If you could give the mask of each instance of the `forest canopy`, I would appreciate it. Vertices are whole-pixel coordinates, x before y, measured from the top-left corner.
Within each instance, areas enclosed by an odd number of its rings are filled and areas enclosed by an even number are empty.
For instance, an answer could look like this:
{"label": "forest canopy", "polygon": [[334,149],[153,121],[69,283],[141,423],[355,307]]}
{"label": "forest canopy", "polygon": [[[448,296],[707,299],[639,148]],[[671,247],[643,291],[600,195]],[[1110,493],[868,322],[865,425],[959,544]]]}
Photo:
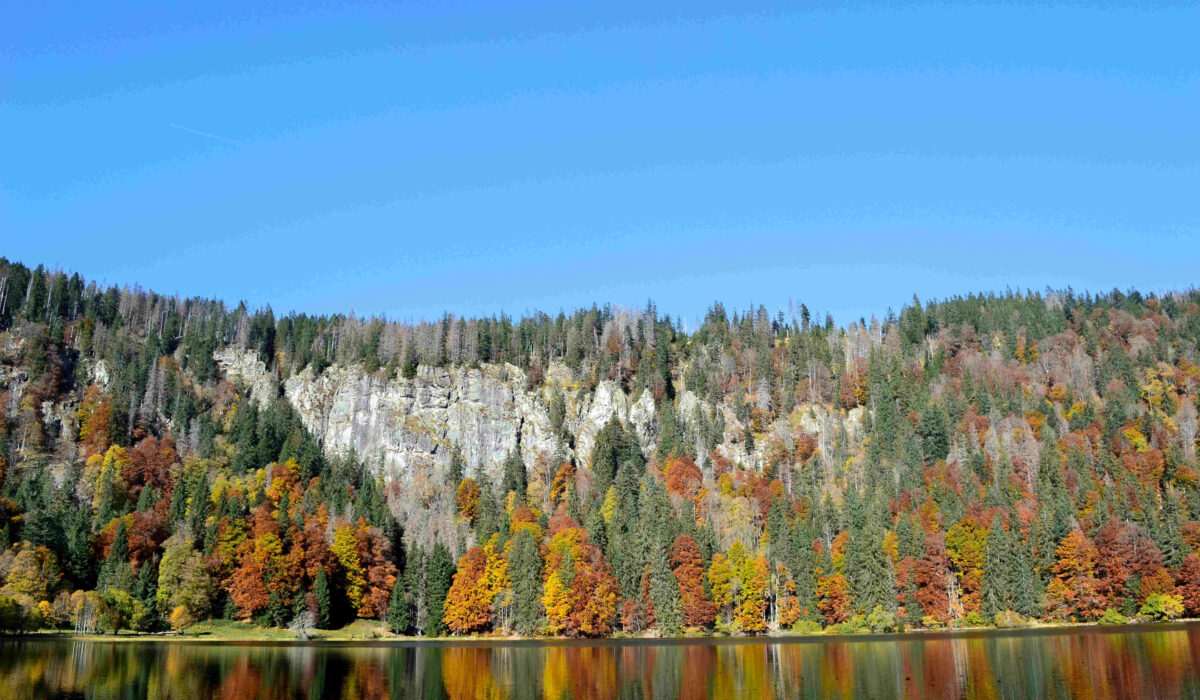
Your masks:
{"label": "forest canopy", "polygon": [[[208,618],[238,619],[301,631],[373,619],[395,635],[502,634],[583,636],[926,628],[1026,624],[1027,620],[1120,621],[1200,615],[1200,474],[1197,470],[1200,293],[989,292],[921,303],[840,327],[801,304],[773,316],[763,307],[732,313],[716,303],[690,332],[651,305],[635,310],[595,306],[568,314],[441,319],[410,324],[351,315],[309,316],[99,285],[69,273],[0,260],[0,632],[67,627],[80,632],[183,629]],[[280,386],[303,371],[316,376],[335,366],[398,385],[421,381],[421,368],[516,367],[524,391],[543,403],[560,448],[530,462],[516,449],[494,464],[470,464],[452,444],[432,482],[417,484],[379,469],[370,456],[332,450],[308,429]],[[606,384],[652,403],[651,433],[615,416],[600,426],[585,455],[566,405]],[[216,356],[230,347],[262,361],[272,389],[262,401],[224,372]]]}

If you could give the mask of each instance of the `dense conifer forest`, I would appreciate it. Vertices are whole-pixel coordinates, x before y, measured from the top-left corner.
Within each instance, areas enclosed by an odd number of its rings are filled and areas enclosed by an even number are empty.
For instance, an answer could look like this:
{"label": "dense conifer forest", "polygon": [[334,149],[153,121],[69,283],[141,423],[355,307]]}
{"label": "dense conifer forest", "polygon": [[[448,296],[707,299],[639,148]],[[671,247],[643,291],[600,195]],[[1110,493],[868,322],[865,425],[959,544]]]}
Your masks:
{"label": "dense conifer forest", "polygon": [[[764,307],[731,312],[716,303],[694,330],[654,308],[592,307],[554,316],[458,318],[403,324],[380,318],[275,313],[209,299],[168,297],[134,287],[104,287],[69,273],[0,260],[0,630],[72,629],[78,632],[183,630],[208,619],[247,620],[301,634],[370,619],[394,635],[567,635],[890,631],[1053,621],[1110,622],[1200,615],[1200,479],[1197,465],[1200,293],[991,292],[922,303],[839,327],[799,303],[772,316]],[[470,464],[453,444],[435,470],[398,479],[365,455],[332,451],[308,429],[280,387],[291,377],[346,366],[381,381],[411,381],[426,368],[514,366],[525,390],[542,391],[562,448],[529,464],[516,449],[497,464]],[[565,387],[548,383],[558,375],[583,394],[608,381],[630,397],[653,397],[653,448],[625,421],[609,419],[584,455],[567,427]],[[231,348],[252,354],[266,366],[269,391],[264,401],[226,375],[214,355]]]}

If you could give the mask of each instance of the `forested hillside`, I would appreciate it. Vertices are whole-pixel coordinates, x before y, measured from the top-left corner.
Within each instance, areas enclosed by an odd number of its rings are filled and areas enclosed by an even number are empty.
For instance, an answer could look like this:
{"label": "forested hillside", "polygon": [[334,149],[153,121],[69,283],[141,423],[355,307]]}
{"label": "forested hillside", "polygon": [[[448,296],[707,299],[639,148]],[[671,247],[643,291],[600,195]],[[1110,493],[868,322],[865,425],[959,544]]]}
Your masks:
{"label": "forested hillside", "polygon": [[717,303],[695,330],[655,310],[597,307],[551,316],[440,319],[414,325],[348,316],[276,315],[214,300],[166,297],[134,287],[101,287],[78,276],[0,259],[0,629],[57,628],[87,631],[183,629],[209,618],[238,619],[305,633],[362,619],[384,621],[391,633],[421,635],[508,633],[580,636],[711,631],[746,634],[1025,624],[1029,619],[1115,622],[1200,615],[1200,473],[1196,469],[1200,294],[1031,292],[975,295],[924,303],[841,327],[800,305],[772,317],[763,307],[730,313]]}

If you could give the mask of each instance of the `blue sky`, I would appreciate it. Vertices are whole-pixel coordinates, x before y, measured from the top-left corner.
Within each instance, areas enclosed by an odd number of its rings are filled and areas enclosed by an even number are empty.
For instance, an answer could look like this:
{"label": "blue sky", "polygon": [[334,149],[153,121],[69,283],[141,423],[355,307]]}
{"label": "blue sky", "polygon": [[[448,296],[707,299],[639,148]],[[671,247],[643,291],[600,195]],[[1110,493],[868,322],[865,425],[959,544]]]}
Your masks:
{"label": "blue sky", "polygon": [[1193,4],[954,4],[562,3],[333,3],[285,8],[283,3],[17,3],[8,3],[0,36],[0,255],[166,292],[271,304],[277,311],[384,313],[395,319],[569,309],[596,301],[640,306],[653,297],[661,311],[696,319],[712,301],[786,309],[789,298],[847,321],[921,298],[1008,287],[1160,290],[1193,286],[1200,247],[1200,7]]}

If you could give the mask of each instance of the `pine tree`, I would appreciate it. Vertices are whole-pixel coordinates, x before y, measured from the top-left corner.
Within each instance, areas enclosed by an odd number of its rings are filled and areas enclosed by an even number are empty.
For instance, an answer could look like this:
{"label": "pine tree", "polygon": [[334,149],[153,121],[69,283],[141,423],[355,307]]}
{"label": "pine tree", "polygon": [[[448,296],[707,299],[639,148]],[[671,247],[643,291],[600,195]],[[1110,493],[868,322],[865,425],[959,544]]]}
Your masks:
{"label": "pine tree", "polygon": [[331,625],[331,595],[327,575],[323,567],[318,570],[314,583],[313,594],[317,604],[317,619],[316,626],[321,629],[329,629]]}

